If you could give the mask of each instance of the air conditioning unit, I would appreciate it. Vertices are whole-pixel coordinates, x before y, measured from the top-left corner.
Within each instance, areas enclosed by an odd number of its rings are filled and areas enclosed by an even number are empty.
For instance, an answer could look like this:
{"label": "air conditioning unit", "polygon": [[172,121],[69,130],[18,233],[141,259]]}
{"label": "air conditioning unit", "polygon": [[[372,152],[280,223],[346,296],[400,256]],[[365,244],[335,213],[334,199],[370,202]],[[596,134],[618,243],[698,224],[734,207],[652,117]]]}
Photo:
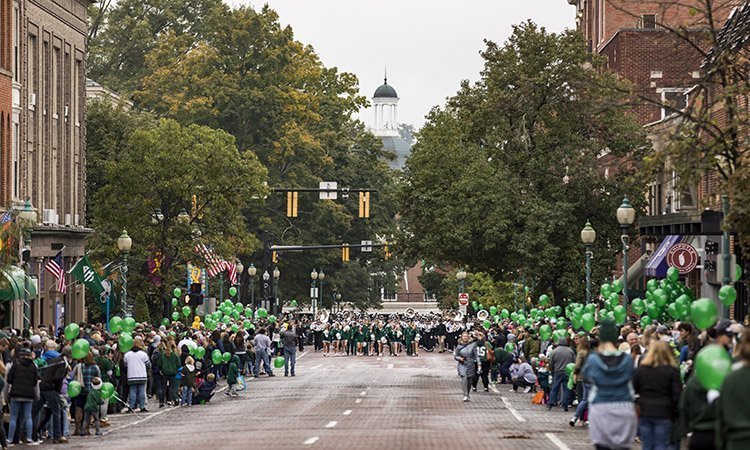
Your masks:
{"label": "air conditioning unit", "polygon": [[59,217],[55,209],[44,209],[43,212],[43,223],[49,225],[58,225],[59,223]]}
{"label": "air conditioning unit", "polygon": [[36,106],[36,94],[34,93],[30,93],[29,96],[29,106]]}
{"label": "air conditioning unit", "polygon": [[80,225],[79,218],[79,214],[75,214],[74,217],[74,224],[75,226],[79,226]]}
{"label": "air conditioning unit", "polygon": [[68,213],[66,213],[65,216],[65,226],[69,227],[73,225],[72,221],[73,219],[72,215]]}

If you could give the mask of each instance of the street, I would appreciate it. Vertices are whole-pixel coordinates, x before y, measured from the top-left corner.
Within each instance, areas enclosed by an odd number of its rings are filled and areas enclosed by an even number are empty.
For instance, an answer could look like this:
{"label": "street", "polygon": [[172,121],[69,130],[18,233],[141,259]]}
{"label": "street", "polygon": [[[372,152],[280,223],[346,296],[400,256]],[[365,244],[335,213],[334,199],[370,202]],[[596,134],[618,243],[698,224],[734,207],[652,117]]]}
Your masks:
{"label": "street", "polygon": [[327,357],[307,351],[300,356],[296,378],[284,378],[282,368],[275,378],[262,377],[248,382],[248,391],[241,391],[239,398],[229,398],[218,392],[210,404],[202,406],[158,409],[151,404],[149,413],[110,416],[112,424],[102,437],[71,437],[71,448],[104,448],[135,449],[164,447],[203,448],[219,445],[224,448],[294,448],[359,449],[392,448],[396,449],[477,448],[580,449],[591,448],[585,428],[572,429],[566,424],[571,414],[558,411],[547,412],[543,406],[530,404],[531,394],[511,393],[507,385],[498,385],[488,393],[482,392],[481,384],[469,403],[462,403],[459,383],[452,354],[423,353],[418,357]]}

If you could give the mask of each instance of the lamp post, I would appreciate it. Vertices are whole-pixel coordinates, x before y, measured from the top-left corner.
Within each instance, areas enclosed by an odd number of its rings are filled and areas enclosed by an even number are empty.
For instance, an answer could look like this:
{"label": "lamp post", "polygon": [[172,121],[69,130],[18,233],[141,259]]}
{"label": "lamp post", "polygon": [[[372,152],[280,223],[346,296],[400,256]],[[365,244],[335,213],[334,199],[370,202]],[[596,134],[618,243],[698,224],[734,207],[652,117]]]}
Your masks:
{"label": "lamp post", "polygon": [[[728,194],[721,195],[722,205],[722,227],[723,229],[722,244],[723,271],[722,276],[722,286],[727,285],[731,285],[732,281],[730,271],[730,264],[731,260],[730,249],[730,230],[728,222],[729,207],[730,207]],[[729,318],[729,307],[725,306],[723,309],[723,318]]]}
{"label": "lamp post", "polygon": [[270,278],[269,271],[265,270],[262,276],[263,282],[263,306],[267,311],[270,306],[270,301],[269,299],[270,295],[268,282]]}
{"label": "lamp post", "polygon": [[320,289],[317,296],[320,302],[322,307],[324,307],[323,300],[324,299],[323,292],[323,288],[325,276],[325,274],[322,269],[319,273],[318,278],[320,282]]}
{"label": "lamp post", "polygon": [[178,215],[177,218],[180,223],[186,224],[190,222],[190,217],[185,208],[183,208]]}
{"label": "lamp post", "polygon": [[132,317],[132,307],[127,299],[127,276],[128,268],[127,264],[128,260],[128,255],[132,246],[132,240],[128,235],[126,230],[123,230],[117,241],[117,246],[122,256],[123,261],[121,269],[122,289],[122,296],[121,300],[124,313],[126,317]]}
{"label": "lamp post", "polygon": [[237,260],[235,266],[237,277],[237,300],[240,304],[244,304],[242,301],[241,289],[242,283],[242,277],[244,269],[244,266],[240,260]]}
{"label": "lamp post", "polygon": [[339,303],[342,297],[340,293],[336,292],[334,292],[333,297],[332,312],[337,313],[339,312]]}
{"label": "lamp post", "polygon": [[29,329],[31,324],[29,298],[28,299],[29,289],[28,283],[29,273],[29,265],[31,257],[31,236],[33,228],[37,221],[37,214],[33,207],[29,198],[27,198],[22,209],[18,213],[18,217],[22,228],[24,248],[23,253],[24,285],[23,323],[25,329]]}
{"label": "lamp post", "polygon": [[591,261],[593,254],[591,249],[596,237],[596,233],[588,220],[581,232],[581,239],[585,247],[586,269],[586,302],[587,304],[591,302]]}
{"label": "lamp post", "polygon": [[280,270],[276,266],[273,271],[273,295],[275,303],[274,311],[275,309],[275,314],[281,314],[280,304],[278,296],[278,286],[280,275]]}
{"label": "lamp post", "polygon": [[627,255],[629,247],[628,245],[629,239],[628,233],[631,226],[635,220],[636,212],[629,201],[627,197],[624,197],[623,202],[617,210],[616,216],[622,231],[621,239],[623,246],[623,296],[625,309],[627,313],[629,300],[628,295],[628,278],[627,274],[628,266],[628,262]]}
{"label": "lamp post", "polygon": [[248,269],[248,273],[250,285],[251,295],[251,306],[253,310],[254,312],[256,308],[254,297],[254,284],[255,278],[257,274],[257,269],[252,262]]}
{"label": "lamp post", "polygon": [[314,268],[310,275],[312,280],[311,291],[312,312],[314,317],[316,316],[317,308],[317,295],[316,282],[318,278],[318,273]]}

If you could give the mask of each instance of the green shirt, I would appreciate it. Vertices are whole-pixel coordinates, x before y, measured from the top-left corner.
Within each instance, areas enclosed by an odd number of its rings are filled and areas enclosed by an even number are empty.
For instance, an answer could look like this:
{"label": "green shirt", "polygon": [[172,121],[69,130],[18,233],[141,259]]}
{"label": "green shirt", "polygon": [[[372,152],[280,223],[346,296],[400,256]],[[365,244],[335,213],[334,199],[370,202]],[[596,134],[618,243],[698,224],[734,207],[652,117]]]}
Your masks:
{"label": "green shirt", "polygon": [[101,391],[98,389],[91,389],[87,395],[86,402],[84,407],[84,411],[93,412],[99,411],[100,406],[103,404],[103,400],[101,396]]}
{"label": "green shirt", "polygon": [[724,443],[725,447],[717,446],[717,448],[737,449],[745,448],[750,441],[750,389],[748,389],[748,380],[750,380],[750,366],[743,366],[727,375],[723,382],[717,408],[717,439]]}

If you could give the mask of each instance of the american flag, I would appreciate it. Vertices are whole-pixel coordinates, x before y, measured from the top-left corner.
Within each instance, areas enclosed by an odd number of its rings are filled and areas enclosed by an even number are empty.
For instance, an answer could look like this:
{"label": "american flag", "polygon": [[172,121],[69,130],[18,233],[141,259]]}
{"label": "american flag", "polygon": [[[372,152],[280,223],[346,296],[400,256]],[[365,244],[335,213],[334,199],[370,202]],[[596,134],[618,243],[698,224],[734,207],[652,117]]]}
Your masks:
{"label": "american flag", "polygon": [[62,257],[62,250],[57,253],[55,257],[50,259],[45,266],[45,269],[53,275],[57,280],[57,288],[60,293],[65,294],[67,290],[65,279],[65,271],[63,265],[64,265]]}
{"label": "american flag", "polygon": [[4,225],[8,223],[12,220],[12,214],[10,210],[7,210],[0,218],[0,224]]}
{"label": "american flag", "polygon": [[232,263],[225,261],[224,260],[226,270],[227,270],[229,277],[230,285],[236,285],[237,283],[237,276],[236,265]]}
{"label": "american flag", "polygon": [[203,258],[207,266],[207,273],[209,277],[214,277],[226,269],[226,262],[215,254],[212,250],[208,249],[205,244],[201,243],[195,246],[195,252]]}

